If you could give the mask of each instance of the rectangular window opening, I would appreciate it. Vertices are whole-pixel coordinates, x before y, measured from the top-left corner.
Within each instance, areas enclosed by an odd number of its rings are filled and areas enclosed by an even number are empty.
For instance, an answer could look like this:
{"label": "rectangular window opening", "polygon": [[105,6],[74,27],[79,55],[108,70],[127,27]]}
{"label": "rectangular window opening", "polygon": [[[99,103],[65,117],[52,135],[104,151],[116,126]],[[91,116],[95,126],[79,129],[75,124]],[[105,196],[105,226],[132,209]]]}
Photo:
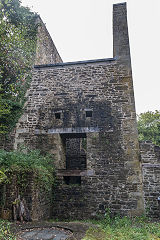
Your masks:
{"label": "rectangular window opening", "polygon": [[63,179],[65,184],[68,185],[81,185],[81,176],[64,176]]}
{"label": "rectangular window opening", "polygon": [[61,114],[62,113],[58,112],[56,113],[55,114],[55,118],[57,119],[61,119]]}
{"label": "rectangular window opening", "polygon": [[86,117],[92,117],[92,110],[88,110],[87,112],[86,110]]}
{"label": "rectangular window opening", "polygon": [[87,158],[86,160],[87,152],[87,138],[85,133],[79,133],[77,134],[61,134],[62,142],[65,155],[66,167],[67,170],[83,170],[87,168]]}

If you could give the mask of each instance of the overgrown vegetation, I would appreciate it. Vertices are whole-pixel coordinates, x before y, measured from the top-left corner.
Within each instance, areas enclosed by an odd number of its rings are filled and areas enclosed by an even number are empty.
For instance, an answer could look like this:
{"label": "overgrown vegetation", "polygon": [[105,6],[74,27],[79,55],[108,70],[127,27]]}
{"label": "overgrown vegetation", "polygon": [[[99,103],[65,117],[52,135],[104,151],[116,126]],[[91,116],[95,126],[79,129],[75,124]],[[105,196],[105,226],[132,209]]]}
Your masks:
{"label": "overgrown vegetation", "polygon": [[28,174],[33,174],[36,183],[41,187],[47,191],[48,191],[52,188],[54,181],[54,168],[53,159],[48,155],[45,156],[41,155],[40,151],[36,150],[28,151],[27,153],[21,150],[22,151],[15,151],[9,152],[2,150],[0,150],[0,183],[8,183],[12,182],[12,178],[16,175],[16,180],[19,187],[19,189],[23,189],[28,186],[26,185],[28,184],[27,179]]}
{"label": "overgrown vegetation", "polygon": [[16,239],[15,235],[11,232],[10,228],[10,224],[9,222],[0,220],[0,240],[16,240]]}
{"label": "overgrown vegetation", "polygon": [[154,112],[150,111],[143,113],[142,112],[139,116],[138,114],[138,126],[139,140],[142,141],[150,140],[151,141],[156,145],[159,145],[160,147],[160,111],[155,110],[157,111]]}
{"label": "overgrown vegetation", "polygon": [[108,240],[106,239],[115,240],[160,240],[160,223],[155,223],[151,222],[145,217],[137,217],[133,218],[125,217],[117,217],[119,216],[112,218],[110,217],[109,213],[107,213],[105,219],[104,219],[95,223],[98,224],[98,227],[92,227],[88,230],[84,239],[82,240]]}
{"label": "overgrown vegetation", "polygon": [[23,105],[25,100],[24,97],[27,88],[31,77],[31,68],[33,64],[36,44],[37,27],[36,22],[37,14],[33,13],[28,8],[20,6],[20,0],[1,0],[0,3],[0,134],[6,135],[7,133],[11,131],[18,119],[22,111]]}

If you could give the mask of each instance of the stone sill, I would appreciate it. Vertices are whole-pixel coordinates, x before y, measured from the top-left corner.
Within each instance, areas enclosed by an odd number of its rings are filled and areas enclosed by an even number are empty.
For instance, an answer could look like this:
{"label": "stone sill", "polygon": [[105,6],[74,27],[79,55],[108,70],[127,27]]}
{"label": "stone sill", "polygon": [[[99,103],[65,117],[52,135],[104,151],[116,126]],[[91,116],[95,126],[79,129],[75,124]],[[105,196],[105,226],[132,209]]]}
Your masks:
{"label": "stone sill", "polygon": [[57,176],[91,176],[95,175],[95,174],[94,170],[68,170],[65,169],[61,170],[57,170],[56,173],[57,171]]}

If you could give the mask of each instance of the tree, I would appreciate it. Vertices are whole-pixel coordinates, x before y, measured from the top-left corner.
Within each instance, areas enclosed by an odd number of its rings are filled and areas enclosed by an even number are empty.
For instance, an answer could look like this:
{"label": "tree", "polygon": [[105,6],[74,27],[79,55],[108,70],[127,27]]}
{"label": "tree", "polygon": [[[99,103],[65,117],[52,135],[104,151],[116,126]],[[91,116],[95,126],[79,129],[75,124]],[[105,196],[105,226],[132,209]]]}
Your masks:
{"label": "tree", "polygon": [[4,121],[1,121],[4,119],[8,117],[10,113],[10,108],[5,100],[4,98],[3,100],[3,95],[2,93],[3,91],[0,84],[0,121],[1,119],[0,124],[0,134],[4,133],[5,131],[6,133],[6,127],[4,123]]}
{"label": "tree", "polygon": [[155,144],[160,146],[160,111],[156,110],[155,112],[150,111],[143,113],[141,113],[138,117],[138,124],[139,140],[142,141],[149,140],[153,142]]}
{"label": "tree", "polygon": [[29,79],[31,78],[31,74],[30,74],[34,59],[36,43],[37,27],[35,23],[36,22],[37,14],[33,13],[27,8],[21,6],[19,0],[1,0],[0,5],[0,134],[5,134],[11,131],[15,124],[18,119],[23,107],[24,101],[24,96],[29,83]]}

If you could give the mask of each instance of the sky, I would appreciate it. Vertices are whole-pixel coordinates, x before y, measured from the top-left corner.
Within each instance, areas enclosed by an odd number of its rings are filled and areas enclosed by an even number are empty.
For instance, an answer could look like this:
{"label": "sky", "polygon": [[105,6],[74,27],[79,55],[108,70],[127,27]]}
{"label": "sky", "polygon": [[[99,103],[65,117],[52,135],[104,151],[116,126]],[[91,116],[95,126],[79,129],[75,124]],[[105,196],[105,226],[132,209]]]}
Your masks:
{"label": "sky", "polygon": [[[64,62],[68,62],[84,60],[107,58],[113,57],[112,32],[112,4],[124,2],[123,0],[41,0],[21,0],[23,6],[28,6],[33,11],[39,13],[47,28]],[[130,45],[134,88],[136,108],[137,115],[138,114],[148,111],[160,110],[160,61],[159,57],[160,53],[160,0],[126,0],[127,4],[128,20]]]}

